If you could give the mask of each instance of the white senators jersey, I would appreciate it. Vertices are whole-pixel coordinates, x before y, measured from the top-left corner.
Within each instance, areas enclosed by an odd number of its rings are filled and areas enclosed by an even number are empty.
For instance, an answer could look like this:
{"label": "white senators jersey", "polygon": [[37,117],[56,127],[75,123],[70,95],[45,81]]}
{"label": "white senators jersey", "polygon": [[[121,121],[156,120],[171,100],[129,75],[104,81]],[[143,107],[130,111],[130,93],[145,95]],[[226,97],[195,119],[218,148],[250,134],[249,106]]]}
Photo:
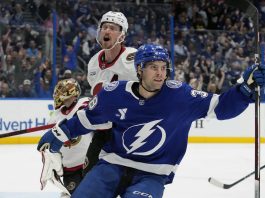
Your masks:
{"label": "white senators jersey", "polygon": [[122,48],[118,56],[110,63],[108,63],[104,61],[105,55],[104,50],[99,51],[99,52],[92,57],[88,64],[88,72],[87,79],[91,87],[91,94],[93,95],[97,94],[104,84],[114,81],[121,80],[129,80],[138,81],[134,64],[134,57],[136,51],[138,51],[134,48],[128,47],[122,47]]}
{"label": "white senators jersey", "polygon": [[[94,133],[83,135],[71,140],[71,146],[63,146],[60,151],[62,153],[63,159],[63,165],[64,169],[69,170],[74,170],[82,167],[85,161],[86,153],[92,139]],[[79,99],[76,105],[69,109],[67,109],[63,106],[53,112],[49,121],[49,123],[55,123],[61,120],[66,119],[68,119],[67,120],[71,118],[75,115],[77,111],[86,107],[87,107],[90,98],[86,97],[87,98],[83,98]]]}

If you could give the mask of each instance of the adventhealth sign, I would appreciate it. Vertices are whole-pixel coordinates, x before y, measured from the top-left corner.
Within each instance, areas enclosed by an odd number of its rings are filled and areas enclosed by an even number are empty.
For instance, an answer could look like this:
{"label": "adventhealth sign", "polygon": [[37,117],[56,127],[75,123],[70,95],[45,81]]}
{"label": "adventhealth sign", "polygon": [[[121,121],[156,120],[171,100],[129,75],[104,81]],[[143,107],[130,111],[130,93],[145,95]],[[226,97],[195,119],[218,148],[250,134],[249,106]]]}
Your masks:
{"label": "adventhealth sign", "polygon": [[26,120],[17,121],[13,120],[6,120],[1,117],[0,118],[0,132],[3,133],[8,132],[25,129],[34,127],[46,125],[48,120],[45,117],[41,118],[36,117],[32,119],[33,118],[30,118]]}
{"label": "adventhealth sign", "polygon": [[[50,114],[53,109],[53,100],[10,100],[0,100],[0,132],[1,134],[14,131],[21,130],[28,128],[36,127],[44,125],[48,125],[47,124],[50,118]],[[19,138],[27,136],[36,137],[40,137],[41,132],[27,134],[20,136],[15,136],[11,138]],[[6,138],[2,138],[4,139],[0,139],[0,143],[5,143]]]}
{"label": "adventhealth sign", "polygon": [[[227,142],[250,143],[254,142],[254,134],[255,130],[254,125],[254,104],[252,104],[239,116],[230,120],[220,121],[213,119],[201,119],[196,121],[192,124],[189,136],[189,142],[211,142]],[[0,100],[0,134],[25,129],[45,125],[47,125],[52,111],[53,111],[53,100]],[[44,132],[36,132],[8,138],[1,138],[0,143],[36,143]],[[264,123],[265,115],[265,104],[261,103],[261,130],[262,142],[264,142],[265,130]],[[121,116],[121,119],[126,119],[126,116]],[[125,110],[121,109],[120,113],[122,114]],[[130,111],[130,109],[126,109],[126,111]]]}

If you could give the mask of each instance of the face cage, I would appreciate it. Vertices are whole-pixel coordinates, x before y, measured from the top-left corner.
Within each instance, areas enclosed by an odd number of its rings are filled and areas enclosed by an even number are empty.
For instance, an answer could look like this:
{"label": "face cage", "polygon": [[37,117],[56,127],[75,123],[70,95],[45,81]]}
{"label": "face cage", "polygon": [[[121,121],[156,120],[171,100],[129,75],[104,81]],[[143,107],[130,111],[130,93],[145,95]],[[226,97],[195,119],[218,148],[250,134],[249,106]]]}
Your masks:
{"label": "face cage", "polygon": [[77,97],[77,99],[80,95],[81,90],[80,89],[78,86],[74,85],[71,89],[69,89],[66,91],[60,91],[59,89],[53,97],[54,97],[55,110],[56,109],[60,108],[63,104],[63,102],[67,99],[71,97]]}

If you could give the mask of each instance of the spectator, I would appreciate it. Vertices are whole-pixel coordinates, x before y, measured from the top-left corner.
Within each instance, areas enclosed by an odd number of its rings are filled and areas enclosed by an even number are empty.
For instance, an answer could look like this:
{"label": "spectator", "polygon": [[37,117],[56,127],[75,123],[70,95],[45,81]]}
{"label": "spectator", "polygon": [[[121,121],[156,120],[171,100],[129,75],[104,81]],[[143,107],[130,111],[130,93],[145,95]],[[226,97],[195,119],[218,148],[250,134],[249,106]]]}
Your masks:
{"label": "spectator", "polygon": [[81,90],[81,96],[90,96],[90,92],[91,88],[88,82],[87,83],[86,75],[81,73],[76,73],[75,79],[76,79],[80,86]]}
{"label": "spectator", "polygon": [[45,20],[43,24],[43,26],[45,30],[45,57],[46,57],[52,60],[53,43],[53,28],[52,13],[50,13],[48,17]]}
{"label": "spectator", "polygon": [[[9,10],[3,5],[1,6],[0,4],[0,10],[1,8],[0,13],[0,26],[1,24],[1,23],[5,25],[8,25],[11,18],[11,14]],[[0,29],[0,33],[1,35],[1,31]]]}
{"label": "spectator", "polygon": [[210,79],[207,87],[207,91],[213,93],[219,94],[221,91],[222,85],[224,81],[224,72],[222,72],[222,75],[220,80],[215,74],[211,74],[210,77]]}
{"label": "spectator", "polygon": [[176,59],[179,61],[177,62],[182,62],[186,60],[189,56],[189,53],[188,48],[184,45],[183,40],[182,38],[178,38],[177,41],[178,42],[174,45],[174,49],[176,54]]}
{"label": "spectator", "polygon": [[63,63],[64,69],[68,69],[72,71],[75,71],[78,65],[77,58],[78,48],[79,50],[80,44],[80,37],[78,36],[77,40],[73,45],[72,41],[68,41],[66,42],[63,37],[62,40],[62,53]]}
{"label": "spectator", "polygon": [[31,81],[29,79],[25,79],[23,82],[22,89],[18,91],[17,95],[15,96],[22,98],[35,98],[36,96],[36,94],[32,88]]}
{"label": "spectator", "polygon": [[76,19],[83,15],[86,16],[90,13],[90,9],[89,9],[87,0],[79,0],[74,7],[75,13],[75,15]]}
{"label": "spectator", "polygon": [[29,47],[26,51],[26,56],[30,57],[31,59],[31,57],[40,58],[42,57],[41,52],[36,48],[36,44],[34,40],[31,40],[29,46]]}
{"label": "spectator", "polygon": [[44,63],[35,71],[34,79],[35,87],[35,91],[38,97],[41,98],[52,98],[53,93],[52,80],[51,82],[52,73],[50,68],[46,68]]}
{"label": "spectator", "polygon": [[24,24],[24,20],[23,13],[21,5],[22,4],[16,3],[15,8],[14,14],[12,16],[10,21],[10,25],[14,27],[21,26]]}
{"label": "spectator", "polygon": [[8,84],[6,82],[2,82],[1,84],[0,97],[1,98],[10,98],[15,97],[15,95],[9,88]]}
{"label": "spectator", "polygon": [[67,13],[63,13],[59,21],[59,28],[60,34],[64,35],[64,37],[68,40],[70,38],[72,38],[72,34],[75,33],[71,30],[73,30],[73,25],[72,21],[68,15]]}
{"label": "spectator", "polygon": [[72,71],[70,70],[65,70],[63,74],[63,78],[61,79],[67,79],[72,78]]}
{"label": "spectator", "polygon": [[4,69],[6,74],[11,73],[13,73],[14,72],[16,67],[13,62],[13,59],[11,55],[7,55],[4,63]]}
{"label": "spectator", "polygon": [[29,44],[31,40],[34,40],[37,46],[42,45],[40,37],[40,32],[33,28],[30,24],[26,24],[24,29],[25,41],[24,39],[25,43],[25,47],[27,48],[29,47],[28,43]]}

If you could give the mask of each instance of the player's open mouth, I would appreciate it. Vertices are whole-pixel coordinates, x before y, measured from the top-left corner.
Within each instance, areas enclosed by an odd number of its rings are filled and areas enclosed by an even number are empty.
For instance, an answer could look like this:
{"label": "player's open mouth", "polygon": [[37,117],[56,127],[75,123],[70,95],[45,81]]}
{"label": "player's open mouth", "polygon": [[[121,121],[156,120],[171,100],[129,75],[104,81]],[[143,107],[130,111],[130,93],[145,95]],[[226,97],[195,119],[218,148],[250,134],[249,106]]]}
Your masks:
{"label": "player's open mouth", "polygon": [[104,37],[103,39],[105,42],[110,41],[110,38],[108,37]]}

